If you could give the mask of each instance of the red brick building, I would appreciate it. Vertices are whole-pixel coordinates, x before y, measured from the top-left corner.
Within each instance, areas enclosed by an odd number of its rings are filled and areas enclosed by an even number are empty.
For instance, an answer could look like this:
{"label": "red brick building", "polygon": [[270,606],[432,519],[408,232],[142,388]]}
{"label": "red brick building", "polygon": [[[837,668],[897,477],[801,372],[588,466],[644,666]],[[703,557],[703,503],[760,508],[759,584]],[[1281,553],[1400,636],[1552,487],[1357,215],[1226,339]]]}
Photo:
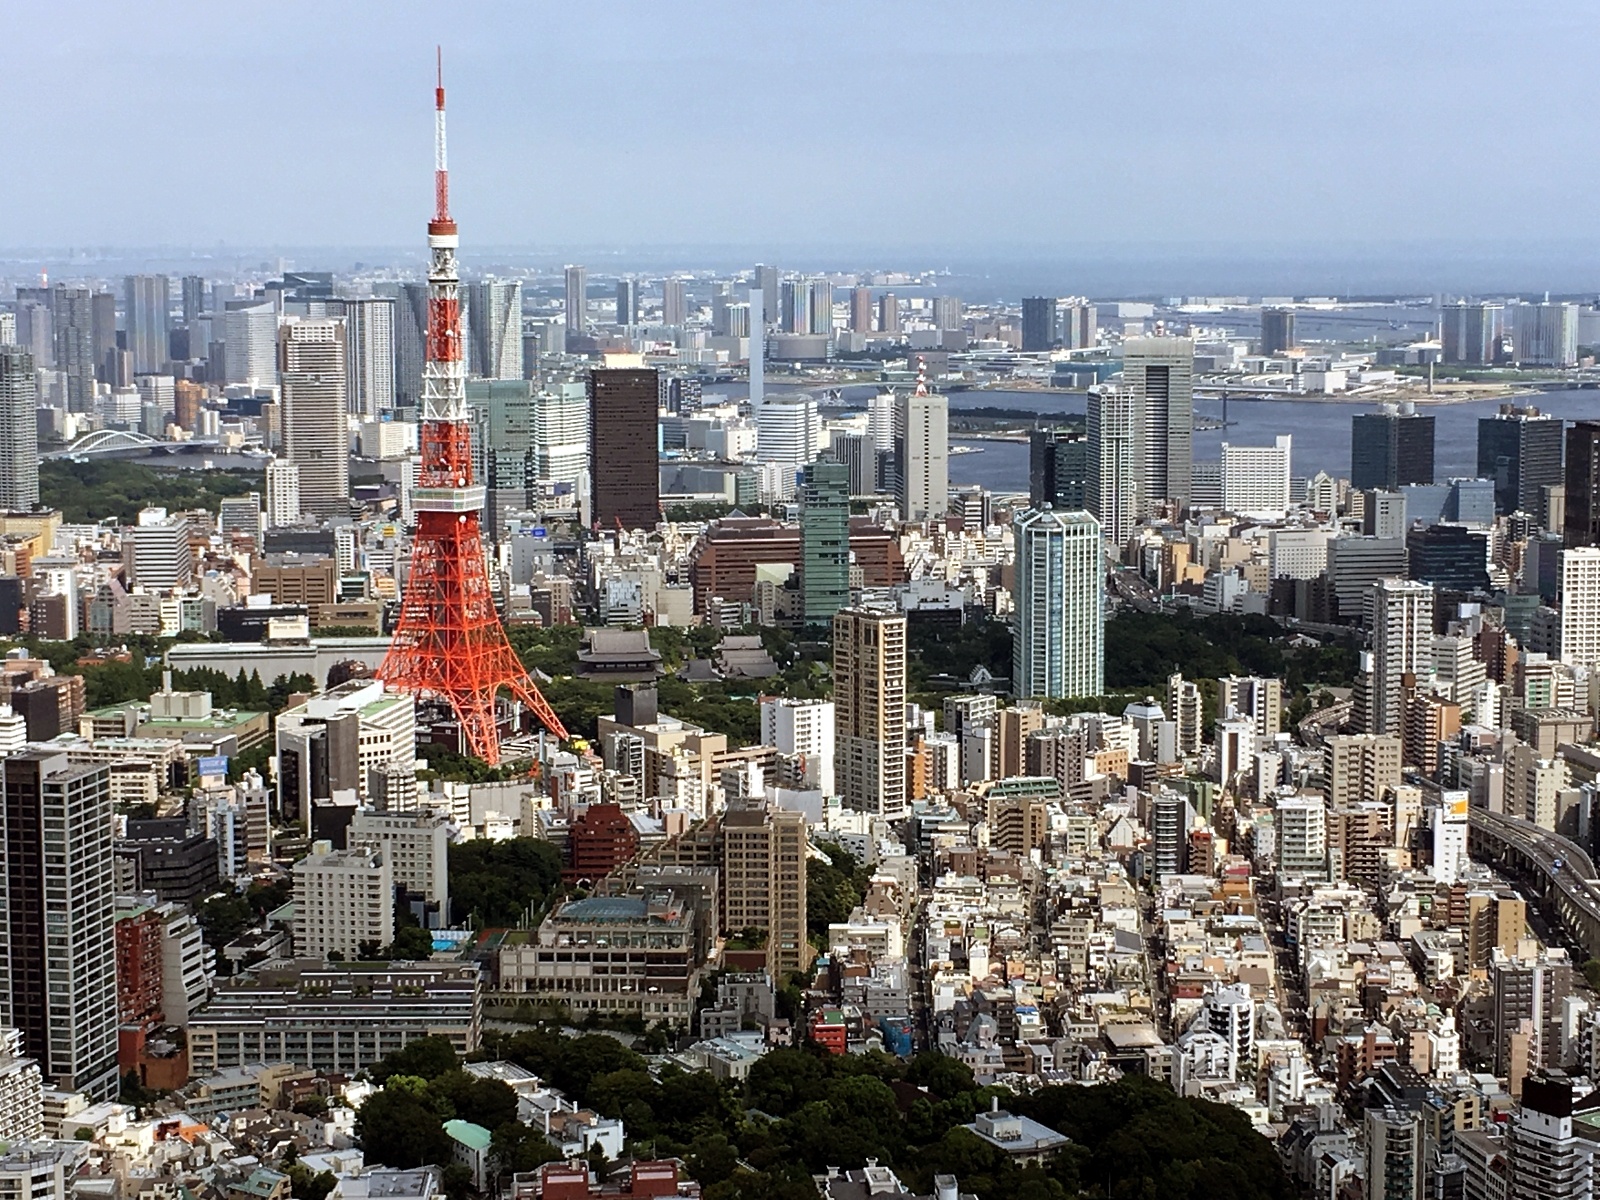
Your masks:
{"label": "red brick building", "polygon": [[[759,565],[788,564],[798,571],[802,556],[799,527],[767,518],[725,518],[712,523],[690,552],[690,575],[696,613],[704,613],[713,596],[739,603],[751,599]],[[861,568],[865,586],[875,588],[890,586],[907,578],[898,537],[862,516],[850,518],[849,547],[854,565]]]}
{"label": "red brick building", "polygon": [[163,987],[162,942],[164,925],[155,910],[146,908],[119,917],[115,924],[115,956],[119,1023],[125,1025],[141,1025],[162,1019]]}
{"label": "red brick building", "polygon": [[568,838],[568,862],[562,873],[566,882],[598,881],[634,855],[640,842],[637,831],[620,806],[614,803],[601,803],[589,807],[571,825]]}

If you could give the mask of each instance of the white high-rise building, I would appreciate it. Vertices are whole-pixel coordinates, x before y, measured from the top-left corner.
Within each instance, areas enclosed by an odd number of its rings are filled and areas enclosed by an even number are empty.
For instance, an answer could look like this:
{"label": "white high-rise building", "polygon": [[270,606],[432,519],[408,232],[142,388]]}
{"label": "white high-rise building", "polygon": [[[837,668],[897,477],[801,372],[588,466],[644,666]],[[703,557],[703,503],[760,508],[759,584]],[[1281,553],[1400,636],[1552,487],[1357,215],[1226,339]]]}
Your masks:
{"label": "white high-rise building", "polygon": [[145,509],[140,512],[137,526],[123,534],[123,556],[130,583],[150,591],[169,591],[187,586],[194,574],[189,522],[183,518],[169,518],[165,509]]}
{"label": "white high-rise building", "polygon": [[762,745],[774,746],[780,754],[805,756],[808,775],[815,774],[818,789],[826,796],[835,795],[835,705],[831,700],[766,697],[760,703]]}
{"label": "white high-rise building", "polygon": [[1140,498],[1147,507],[1138,513],[1139,519],[1148,515],[1148,507],[1164,500],[1187,506],[1192,490],[1193,371],[1194,349],[1193,339],[1176,337],[1139,337],[1126,339],[1123,345],[1124,381],[1132,394],[1135,410],[1136,468],[1140,475]]}
{"label": "white high-rise building", "polygon": [[319,516],[347,515],[349,511],[349,426],[346,391],[347,383],[343,321],[327,319],[310,319],[285,322],[280,334],[281,410],[284,458],[298,466],[301,511]]}
{"label": "white high-rise building", "polygon": [[1421,684],[1432,672],[1433,626],[1433,588],[1429,584],[1394,578],[1383,578],[1374,583],[1370,596],[1370,624],[1373,640],[1372,721],[1371,733],[1396,735],[1402,732],[1404,722],[1403,699],[1403,676],[1413,674]]}
{"label": "white high-rise building", "polygon": [[867,428],[867,433],[875,451],[890,454],[894,449],[895,414],[897,405],[894,393],[886,391],[875,394],[869,401]]}
{"label": "white high-rise building", "polygon": [[1087,395],[1087,449],[1086,492],[1088,507],[1099,520],[1105,540],[1118,548],[1125,544],[1140,517],[1143,501],[1141,491],[1134,394],[1126,387],[1117,384],[1090,388]]}
{"label": "white high-rise building", "polygon": [[227,309],[223,321],[227,382],[270,387],[278,382],[278,313],[270,302]]}
{"label": "white high-rise building", "polygon": [[544,482],[580,486],[588,466],[589,452],[589,403],[585,384],[580,381],[569,381],[535,392],[533,410],[533,448],[536,478]]}
{"label": "white high-rise building", "polygon": [[282,459],[274,459],[268,466],[266,472],[266,514],[268,529],[295,524],[301,515],[299,469],[295,463]]}
{"label": "white high-rise building", "polygon": [[814,460],[822,447],[822,424],[814,398],[808,394],[774,396],[765,400],[756,412],[757,432],[757,461],[762,464],[771,464],[776,470],[773,500],[787,500],[794,496],[795,476],[801,467]]}
{"label": "white high-rise building", "polygon": [[1059,511],[1046,508],[1021,511],[1012,520],[1016,552],[1016,570],[1012,681],[1014,694],[1020,698],[1043,697],[1055,698],[1094,697],[1103,694],[1104,656],[1103,582],[1105,571],[1101,526],[1091,513]]}
{"label": "white high-rise building", "polygon": [[1577,364],[1579,307],[1576,303],[1546,301],[1541,303],[1514,305],[1507,310],[1514,318],[1513,344],[1517,361],[1524,365],[1569,368]]}
{"label": "white high-rise building", "polygon": [[332,953],[350,961],[391,943],[394,938],[394,881],[390,861],[384,851],[363,846],[337,852],[326,840],[312,844],[311,854],[296,864],[292,871],[295,912],[293,934],[295,957],[325,959]]}
{"label": "white high-rise building", "polygon": [[947,396],[930,393],[920,380],[915,390],[899,398],[896,410],[895,441],[900,516],[903,521],[922,521],[941,518],[949,508],[948,449],[949,408]]}
{"label": "white high-rise building", "polygon": [[0,339],[0,511],[29,511],[39,504],[37,421],[38,393],[34,357],[28,350]]}
{"label": "white high-rise building", "polygon": [[835,615],[833,626],[833,664],[835,719],[835,781],[846,807],[898,821],[907,812],[905,688],[907,619],[897,611],[846,608]]}
{"label": "white high-rise building", "polygon": [[1322,796],[1314,795],[1300,795],[1280,800],[1275,808],[1278,845],[1277,866],[1279,877],[1325,877],[1327,872],[1326,804]]}
{"label": "white high-rise building", "polygon": [[1221,444],[1222,508],[1237,516],[1256,519],[1274,519],[1283,517],[1290,505],[1291,435],[1279,435],[1272,447],[1242,446],[1226,442]]}
{"label": "white high-rise building", "polygon": [[329,304],[329,315],[343,318],[345,326],[346,382],[347,406],[349,414],[372,420],[396,405],[396,299],[390,296],[340,300]]}
{"label": "white high-rise building", "polygon": [[1561,652],[1562,660],[1573,667],[1600,667],[1600,546],[1576,546],[1562,550],[1560,562],[1560,590]]}
{"label": "white high-rise building", "polygon": [[520,281],[487,280],[464,287],[469,346],[469,373],[475,377],[498,379],[523,379],[522,318],[522,295]]}

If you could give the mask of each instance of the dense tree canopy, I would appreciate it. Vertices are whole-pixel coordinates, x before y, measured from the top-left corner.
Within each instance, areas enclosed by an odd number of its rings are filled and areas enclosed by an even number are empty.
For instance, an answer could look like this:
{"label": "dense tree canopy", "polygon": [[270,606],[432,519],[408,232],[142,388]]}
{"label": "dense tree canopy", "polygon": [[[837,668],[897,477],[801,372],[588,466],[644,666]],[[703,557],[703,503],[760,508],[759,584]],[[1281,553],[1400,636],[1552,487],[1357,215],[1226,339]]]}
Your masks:
{"label": "dense tree canopy", "polygon": [[46,508],[59,508],[68,523],[85,524],[113,518],[124,524],[133,524],[140,509],[158,505],[172,510],[205,509],[216,511],[222,499],[265,490],[263,473],[210,470],[159,471],[142,463],[103,458],[84,461],[53,459],[42,461],[39,470],[40,500]]}
{"label": "dense tree canopy", "polygon": [[457,920],[474,920],[478,927],[507,927],[520,925],[529,906],[543,907],[560,883],[561,854],[553,844],[536,838],[524,837],[499,841],[477,840],[455,843],[449,847],[449,872],[451,896]]}
{"label": "dense tree canopy", "polygon": [[[1140,1200],[1154,1196],[1193,1200],[1221,1196],[1250,1200],[1287,1200],[1292,1193],[1270,1142],[1256,1133],[1242,1114],[1223,1106],[1180,1098],[1164,1084],[1137,1076],[1097,1087],[1047,1087],[1024,1096],[976,1086],[971,1069],[954,1059],[928,1052],[907,1063],[882,1053],[834,1057],[808,1049],[775,1049],[753,1065],[743,1085],[667,1066],[652,1074],[641,1057],[609,1036],[567,1037],[553,1030],[531,1029],[522,1033],[486,1033],[485,1054],[518,1062],[601,1114],[624,1119],[631,1140],[656,1154],[682,1156],[710,1200],[815,1196],[810,1176],[831,1166],[856,1167],[873,1157],[892,1166],[913,1189],[928,1192],[935,1173],[952,1173],[984,1200]],[[1072,1143],[1044,1167],[1022,1167],[963,1127],[994,1099],[1067,1135]]]}

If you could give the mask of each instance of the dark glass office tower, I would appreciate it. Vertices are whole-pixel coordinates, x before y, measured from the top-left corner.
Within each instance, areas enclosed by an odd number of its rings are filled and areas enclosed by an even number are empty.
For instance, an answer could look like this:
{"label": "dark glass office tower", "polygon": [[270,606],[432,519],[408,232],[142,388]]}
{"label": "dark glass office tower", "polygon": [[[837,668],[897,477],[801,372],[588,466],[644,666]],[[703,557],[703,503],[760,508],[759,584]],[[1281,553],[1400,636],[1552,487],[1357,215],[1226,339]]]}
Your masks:
{"label": "dark glass office tower", "polygon": [[659,517],[658,418],[658,374],[654,369],[594,369],[589,376],[591,455],[592,520],[607,532],[620,524],[623,529],[654,529]]}
{"label": "dark glass office tower", "polygon": [[1563,422],[1536,410],[1505,404],[1495,417],[1481,418],[1478,424],[1478,476],[1495,480],[1496,513],[1526,512],[1543,526],[1547,517],[1544,488],[1563,483]]}
{"label": "dark glass office tower", "polygon": [[1600,545],[1600,421],[1578,421],[1565,431],[1565,500],[1563,540],[1566,547]]}
{"label": "dark glass office tower", "polygon": [[1352,419],[1351,482],[1356,489],[1394,490],[1406,484],[1431,484],[1434,480],[1435,417],[1411,412],[1394,411],[1355,415]]}
{"label": "dark glass office tower", "polygon": [[1088,442],[1083,434],[1064,429],[1030,430],[1030,507],[1041,508],[1048,505],[1055,509],[1077,510],[1087,508],[1087,492],[1086,488]]}

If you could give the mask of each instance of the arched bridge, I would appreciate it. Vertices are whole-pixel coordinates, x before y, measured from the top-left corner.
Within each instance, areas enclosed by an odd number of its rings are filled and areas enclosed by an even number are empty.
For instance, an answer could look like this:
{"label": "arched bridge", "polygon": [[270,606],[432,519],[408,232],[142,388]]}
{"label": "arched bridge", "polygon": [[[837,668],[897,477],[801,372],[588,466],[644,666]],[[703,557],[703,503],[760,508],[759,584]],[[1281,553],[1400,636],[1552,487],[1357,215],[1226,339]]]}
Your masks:
{"label": "arched bridge", "polygon": [[193,449],[212,449],[216,447],[215,439],[194,439],[178,443],[165,442],[138,431],[131,430],[101,429],[84,434],[71,443],[45,456],[52,458],[78,458],[146,450],[155,447],[164,447],[176,450]]}
{"label": "arched bridge", "polygon": [[82,435],[58,453],[62,456],[80,456],[107,453],[122,450],[143,448],[157,444],[158,440],[141,432],[128,430],[99,429]]}
{"label": "arched bridge", "polygon": [[1524,819],[1476,808],[1470,810],[1469,845],[1471,856],[1521,881],[1542,900],[1545,911],[1588,956],[1600,958],[1600,882],[1591,856],[1576,843]]}

